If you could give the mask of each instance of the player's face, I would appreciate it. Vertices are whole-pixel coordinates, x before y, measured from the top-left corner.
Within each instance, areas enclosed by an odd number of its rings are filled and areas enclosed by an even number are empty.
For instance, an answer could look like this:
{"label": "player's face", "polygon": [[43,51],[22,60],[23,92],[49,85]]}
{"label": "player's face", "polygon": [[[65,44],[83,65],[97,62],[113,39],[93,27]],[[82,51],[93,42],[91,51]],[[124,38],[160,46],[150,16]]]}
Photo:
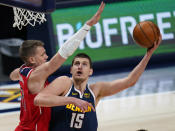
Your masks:
{"label": "player's face", "polygon": [[83,81],[88,79],[91,74],[92,76],[93,71],[90,67],[90,64],[88,59],[86,58],[75,58],[74,62],[71,68],[71,72],[73,79],[78,80],[79,80]]}
{"label": "player's face", "polygon": [[46,62],[48,58],[48,57],[44,48],[45,47],[39,46],[36,48],[35,54],[32,59],[32,62],[35,67],[36,67]]}

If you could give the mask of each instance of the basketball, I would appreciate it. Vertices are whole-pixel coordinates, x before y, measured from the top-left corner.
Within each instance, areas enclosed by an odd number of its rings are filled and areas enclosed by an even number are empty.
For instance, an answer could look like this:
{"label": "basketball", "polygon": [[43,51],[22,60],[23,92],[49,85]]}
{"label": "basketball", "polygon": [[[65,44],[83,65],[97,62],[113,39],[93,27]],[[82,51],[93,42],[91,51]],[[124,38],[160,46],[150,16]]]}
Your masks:
{"label": "basketball", "polygon": [[160,35],[160,31],[157,25],[150,21],[144,21],[139,23],[134,27],[133,34],[133,38],[137,44],[141,46],[142,47],[146,48],[150,48],[153,47],[154,43],[154,42],[158,41]]}

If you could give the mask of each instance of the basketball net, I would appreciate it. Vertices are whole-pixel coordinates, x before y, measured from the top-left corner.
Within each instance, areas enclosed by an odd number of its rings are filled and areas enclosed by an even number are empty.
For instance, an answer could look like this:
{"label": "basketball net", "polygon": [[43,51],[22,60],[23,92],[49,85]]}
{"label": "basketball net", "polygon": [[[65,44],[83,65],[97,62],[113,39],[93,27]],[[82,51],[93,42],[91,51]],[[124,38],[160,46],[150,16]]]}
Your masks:
{"label": "basketball net", "polygon": [[45,15],[44,13],[36,12],[25,9],[14,7],[13,6],[14,16],[14,22],[13,27],[17,27],[20,31],[24,25],[25,26],[28,24],[32,25],[30,26],[35,26],[36,23],[39,23],[40,24],[45,22],[46,20]]}

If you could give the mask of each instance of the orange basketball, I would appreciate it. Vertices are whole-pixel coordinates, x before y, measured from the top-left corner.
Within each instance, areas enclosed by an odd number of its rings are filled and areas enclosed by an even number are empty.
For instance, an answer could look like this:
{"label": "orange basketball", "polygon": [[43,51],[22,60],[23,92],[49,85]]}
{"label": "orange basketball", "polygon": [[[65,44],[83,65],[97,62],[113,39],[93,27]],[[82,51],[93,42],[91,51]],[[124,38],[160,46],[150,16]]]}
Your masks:
{"label": "orange basketball", "polygon": [[133,38],[137,44],[141,46],[142,47],[146,48],[150,48],[153,47],[155,41],[158,41],[160,35],[160,31],[156,24],[152,23],[154,22],[148,21],[144,21],[139,23],[135,26],[135,27],[133,31]]}

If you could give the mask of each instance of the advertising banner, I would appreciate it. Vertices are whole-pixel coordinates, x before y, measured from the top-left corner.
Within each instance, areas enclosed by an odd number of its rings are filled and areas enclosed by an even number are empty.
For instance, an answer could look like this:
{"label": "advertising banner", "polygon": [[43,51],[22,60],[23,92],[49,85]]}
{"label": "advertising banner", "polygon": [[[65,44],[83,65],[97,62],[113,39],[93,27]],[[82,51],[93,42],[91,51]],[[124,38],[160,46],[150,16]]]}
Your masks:
{"label": "advertising banner", "polygon": [[[175,52],[175,7],[174,0],[142,0],[136,1],[132,0],[134,1],[118,2],[110,3],[106,4],[105,8],[100,20],[97,24],[93,26],[91,30],[87,35],[85,39],[81,44],[79,48],[75,54],[79,52],[84,52],[91,56],[91,57],[94,62],[101,61],[122,59],[134,57],[139,56],[143,56],[147,50],[139,46],[135,43],[132,37],[132,33],[135,26],[138,22],[143,21],[151,21],[158,25],[159,28],[162,35],[163,42],[161,44],[154,54],[158,54],[169,53]],[[54,28],[54,34],[56,39],[57,45],[56,49],[60,48],[61,45],[79,29],[80,29],[87,20],[92,17],[97,10],[100,5],[92,5],[88,6],[77,7],[58,9],[51,14]],[[70,60],[72,60],[72,57],[65,62],[65,64],[70,64]]]}

